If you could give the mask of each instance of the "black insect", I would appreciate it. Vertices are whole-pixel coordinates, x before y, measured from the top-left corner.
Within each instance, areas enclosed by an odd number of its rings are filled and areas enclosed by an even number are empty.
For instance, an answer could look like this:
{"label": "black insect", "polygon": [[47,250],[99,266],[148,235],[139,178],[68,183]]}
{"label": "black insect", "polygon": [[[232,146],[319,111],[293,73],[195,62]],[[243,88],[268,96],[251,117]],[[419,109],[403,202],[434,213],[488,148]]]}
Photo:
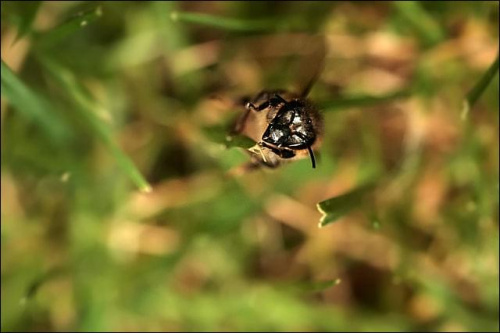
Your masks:
{"label": "black insect", "polygon": [[[252,98],[243,98],[240,105],[244,106],[245,110],[233,126],[232,134],[242,134],[255,141],[256,145],[248,149],[252,159],[251,168],[261,165],[273,168],[280,166],[282,162],[309,157],[313,168],[317,167],[314,151],[320,147],[323,128],[322,118],[316,107],[307,97],[323,67],[326,50],[324,38],[320,36],[302,35],[279,36],[268,39],[266,44],[254,45],[249,46],[249,50],[264,49],[286,50],[292,48],[299,58],[298,67],[292,72],[296,75],[294,90],[264,90]],[[260,57],[263,53],[258,53]]]}
{"label": "black insect", "polygon": [[315,168],[316,164],[313,147],[319,140],[318,136],[322,133],[322,123],[321,118],[316,108],[310,101],[306,99],[283,90],[275,91],[264,91],[259,94],[252,100],[245,104],[246,112],[236,125],[237,132],[242,132],[246,122],[252,112],[259,113],[265,113],[266,124],[265,129],[260,138],[257,142],[257,146],[250,150],[256,155],[260,163],[270,167],[277,167],[280,163],[280,159],[291,159],[303,157],[303,152],[306,151],[311,159],[312,167]]}

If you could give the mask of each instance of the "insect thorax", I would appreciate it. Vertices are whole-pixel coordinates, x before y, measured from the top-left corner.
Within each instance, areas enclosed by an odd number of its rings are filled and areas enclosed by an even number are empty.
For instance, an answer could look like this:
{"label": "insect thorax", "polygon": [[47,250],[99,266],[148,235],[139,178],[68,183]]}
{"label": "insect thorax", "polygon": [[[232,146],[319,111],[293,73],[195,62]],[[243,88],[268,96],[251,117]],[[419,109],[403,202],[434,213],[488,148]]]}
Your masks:
{"label": "insect thorax", "polygon": [[316,135],[312,120],[308,113],[308,104],[304,101],[299,99],[295,99],[289,102],[281,104],[281,107],[276,107],[277,111],[271,110],[269,115],[275,114],[268,126],[262,137],[262,141],[278,148],[289,148],[295,150],[304,149],[313,145]]}

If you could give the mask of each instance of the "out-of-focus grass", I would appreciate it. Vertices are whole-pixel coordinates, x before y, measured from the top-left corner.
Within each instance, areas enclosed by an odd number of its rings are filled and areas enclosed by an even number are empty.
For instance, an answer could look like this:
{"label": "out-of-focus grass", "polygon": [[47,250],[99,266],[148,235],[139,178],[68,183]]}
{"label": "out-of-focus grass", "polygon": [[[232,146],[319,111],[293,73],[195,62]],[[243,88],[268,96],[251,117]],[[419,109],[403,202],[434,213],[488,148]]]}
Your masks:
{"label": "out-of-focus grass", "polygon": [[19,15],[13,15],[9,17],[16,22],[15,23],[18,29],[18,33],[16,37],[16,41],[24,36],[30,32],[32,24],[35,18],[41,3],[41,1],[26,1],[24,4],[20,5],[14,2],[9,2],[9,6],[18,6],[15,11]]}
{"label": "out-of-focus grass", "polygon": [[422,6],[421,2],[417,1],[396,1],[394,5],[402,19],[406,20],[411,28],[415,30],[423,42],[428,45],[433,45],[439,43],[445,38],[445,34],[442,29],[439,22],[436,21],[431,14],[426,11]]}
{"label": "out-of-focus grass", "polygon": [[116,144],[113,138],[110,129],[105,126],[103,119],[98,117],[104,118],[109,112],[93,101],[86,95],[88,95],[78,84],[77,80],[69,71],[64,68],[60,67],[48,59],[43,59],[46,71],[51,74],[58,83],[63,87],[73,103],[72,108],[78,113],[79,117],[82,121],[87,122],[93,136],[100,139],[110,152],[115,158],[118,164],[137,186],[142,191],[147,192],[151,191],[151,187],[139,172],[135,166]]}
{"label": "out-of-focus grass", "polygon": [[40,95],[33,91],[17,78],[10,68],[2,61],[1,66],[1,82],[2,96],[6,97],[12,105],[13,105],[23,113],[25,118],[37,123],[42,127],[48,137],[52,137],[55,142],[63,142],[68,139],[69,132],[65,124],[58,118],[53,116],[53,112],[54,106]]}
{"label": "out-of-focus grass", "polygon": [[358,107],[368,106],[372,106],[376,105],[380,103],[385,103],[394,101],[399,99],[411,97],[411,90],[406,89],[395,92],[392,92],[382,96],[371,96],[367,95],[361,96],[351,96],[344,98],[340,98],[333,100],[324,102],[321,106],[323,112],[333,111],[334,110]]}
{"label": "out-of-focus grass", "polygon": [[470,109],[478,100],[490,84],[493,78],[498,74],[499,64],[499,56],[498,54],[495,60],[481,78],[477,82],[474,86],[469,92],[466,96],[464,103],[463,118],[465,118]]}
{"label": "out-of-focus grass", "polygon": [[[39,330],[304,330],[315,331],[434,330],[498,331],[498,185],[498,77],[490,67],[498,53],[498,2],[325,3],[308,2],[46,2],[26,4],[2,1],[2,129],[1,326],[4,331]],[[306,158],[274,170],[259,170],[237,176],[229,172],[249,159],[241,147],[251,143],[239,137],[227,142],[225,129],[237,115],[234,105],[228,102],[267,87],[291,87],[297,53],[303,52],[291,31],[325,35],[328,52],[322,73],[310,96],[322,109],[325,122],[324,139],[314,171]],[[466,120],[461,115],[462,103],[469,95],[476,101]],[[276,32],[284,35],[278,47],[260,42]],[[322,229],[317,203],[327,212]],[[150,194],[139,191],[151,185]]]}
{"label": "out-of-focus grass", "polygon": [[363,204],[368,201],[367,196],[374,188],[374,184],[366,184],[344,194],[323,201],[318,204],[318,209],[323,215],[320,221],[320,228],[336,221],[355,208],[362,208]]}
{"label": "out-of-focus grass", "polygon": [[71,35],[100,17],[102,14],[101,7],[97,6],[98,7],[93,8],[83,11],[78,12],[74,15],[50,30],[39,35],[35,37],[35,43],[40,44],[36,46],[40,48],[44,47],[47,48],[53,47],[56,43],[60,42]]}
{"label": "out-of-focus grass", "polygon": [[275,30],[277,25],[275,20],[257,20],[247,21],[240,19],[232,19],[223,17],[219,17],[211,15],[205,15],[200,13],[184,12],[171,12],[171,19],[175,22],[179,21],[182,22],[192,23],[209,26],[213,28],[219,28],[225,30],[241,31],[246,32],[267,32]]}

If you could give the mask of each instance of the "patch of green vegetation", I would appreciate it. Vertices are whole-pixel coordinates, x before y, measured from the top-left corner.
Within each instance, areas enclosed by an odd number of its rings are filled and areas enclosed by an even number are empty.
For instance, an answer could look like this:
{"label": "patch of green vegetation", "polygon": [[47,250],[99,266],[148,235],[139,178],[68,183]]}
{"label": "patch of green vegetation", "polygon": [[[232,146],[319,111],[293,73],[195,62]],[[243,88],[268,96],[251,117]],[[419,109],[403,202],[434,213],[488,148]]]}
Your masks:
{"label": "patch of green vegetation", "polygon": [[[98,2],[2,1],[1,126],[1,216],[1,331],[287,331],[498,331],[499,198],[498,2],[149,2]],[[253,140],[241,135],[228,139],[229,124],[241,110],[234,103],[265,88],[301,86],[287,78],[308,77],[295,65],[312,51],[299,43],[306,33],[326,41],[325,67],[308,97],[317,104],[325,121],[314,170],[308,157],[272,169],[244,169]]]}

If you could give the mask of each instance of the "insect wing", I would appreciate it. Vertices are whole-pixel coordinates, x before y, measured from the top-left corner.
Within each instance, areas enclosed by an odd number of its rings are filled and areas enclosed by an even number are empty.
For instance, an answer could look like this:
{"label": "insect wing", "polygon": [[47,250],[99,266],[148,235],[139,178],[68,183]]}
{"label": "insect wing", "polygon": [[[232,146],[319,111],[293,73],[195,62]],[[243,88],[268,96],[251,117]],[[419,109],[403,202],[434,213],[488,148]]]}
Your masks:
{"label": "insect wing", "polygon": [[316,35],[307,37],[304,41],[304,48],[308,51],[302,55],[298,63],[297,67],[295,83],[296,86],[294,90],[300,95],[298,96],[305,98],[309,93],[311,89],[317,80],[324,67],[326,52],[326,43],[323,36]]}

